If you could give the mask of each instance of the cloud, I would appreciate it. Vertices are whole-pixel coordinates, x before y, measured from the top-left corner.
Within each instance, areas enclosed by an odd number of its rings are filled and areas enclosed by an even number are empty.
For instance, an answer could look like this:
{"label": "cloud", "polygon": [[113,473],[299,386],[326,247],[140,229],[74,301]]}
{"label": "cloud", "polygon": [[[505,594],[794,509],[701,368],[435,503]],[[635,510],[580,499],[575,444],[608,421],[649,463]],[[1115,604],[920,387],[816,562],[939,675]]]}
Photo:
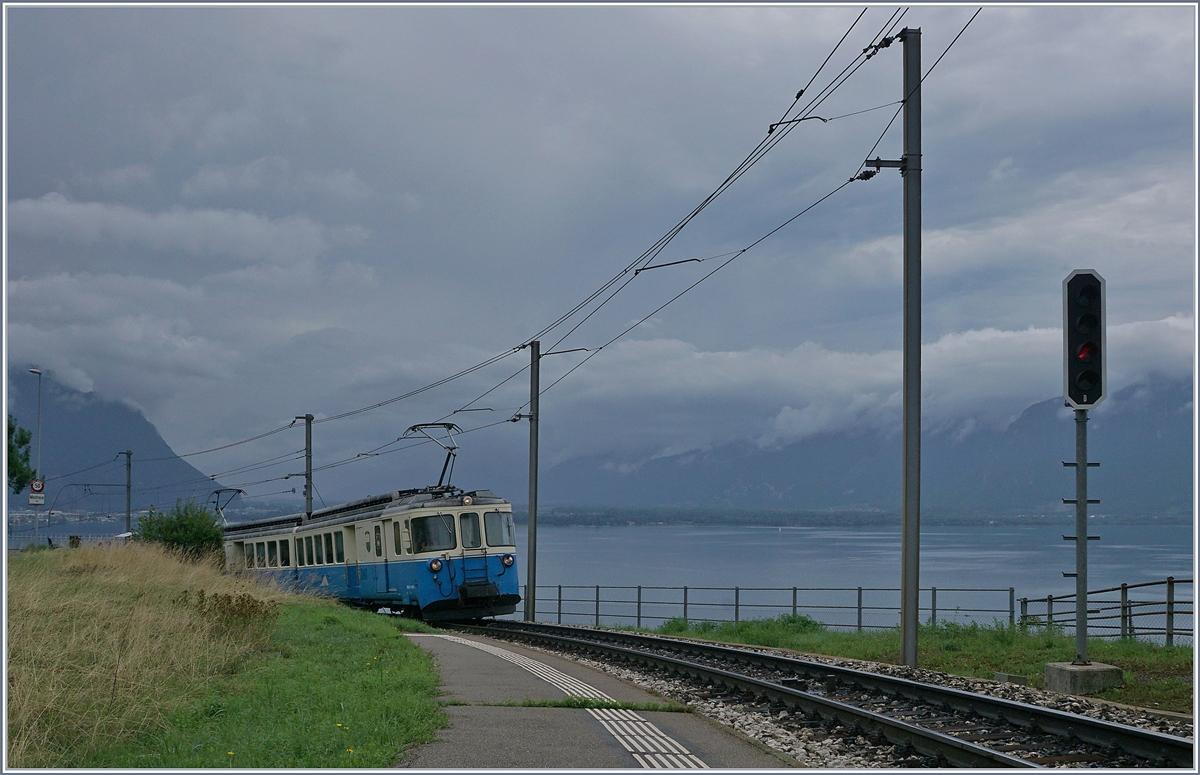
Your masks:
{"label": "cloud", "polygon": [[267,156],[245,164],[232,166],[213,164],[206,165],[182,185],[181,195],[188,198],[233,192],[267,192],[286,197],[315,195],[353,202],[365,200],[371,195],[370,189],[353,170],[337,169],[324,173],[309,171],[295,172],[289,160],[278,156]]}
{"label": "cloud", "polygon": [[164,253],[181,253],[191,257],[238,259],[251,262],[264,261],[287,265],[314,259],[328,248],[324,229],[304,215],[296,215],[273,219],[242,211],[199,209],[190,210],[177,206],[163,212],[147,213],[125,205],[93,202],[75,202],[58,193],[49,193],[37,199],[22,199],[9,204],[10,234],[25,238],[88,245],[107,243],[145,248]]}

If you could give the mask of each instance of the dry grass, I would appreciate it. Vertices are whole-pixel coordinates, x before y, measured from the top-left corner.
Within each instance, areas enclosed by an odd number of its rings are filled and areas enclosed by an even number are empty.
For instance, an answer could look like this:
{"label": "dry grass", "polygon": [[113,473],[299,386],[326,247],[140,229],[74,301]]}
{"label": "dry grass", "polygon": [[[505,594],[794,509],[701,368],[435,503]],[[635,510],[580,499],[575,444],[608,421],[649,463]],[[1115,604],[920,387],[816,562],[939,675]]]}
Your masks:
{"label": "dry grass", "polygon": [[69,767],[82,753],[163,725],[170,710],[203,688],[210,676],[232,674],[246,658],[267,644],[280,604],[299,597],[242,576],[221,573],[214,562],[188,563],[158,546],[135,544],[8,555],[8,767]]}

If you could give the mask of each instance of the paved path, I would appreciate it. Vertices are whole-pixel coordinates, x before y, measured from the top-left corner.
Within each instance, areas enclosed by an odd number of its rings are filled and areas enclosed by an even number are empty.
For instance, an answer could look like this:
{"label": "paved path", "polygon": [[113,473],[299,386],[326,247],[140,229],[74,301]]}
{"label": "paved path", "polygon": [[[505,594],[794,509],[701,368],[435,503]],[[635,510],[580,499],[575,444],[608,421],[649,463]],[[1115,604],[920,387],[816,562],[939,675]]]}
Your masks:
{"label": "paved path", "polygon": [[507,706],[500,704],[528,700],[560,700],[569,695],[636,703],[665,701],[612,676],[571,661],[509,643],[475,636],[408,634],[431,655],[441,670],[444,698],[456,703],[445,708],[452,724],[434,742],[409,751],[397,766],[415,768],[724,768],[757,769],[786,767],[783,761],[764,748],[700,716],[687,713]]}

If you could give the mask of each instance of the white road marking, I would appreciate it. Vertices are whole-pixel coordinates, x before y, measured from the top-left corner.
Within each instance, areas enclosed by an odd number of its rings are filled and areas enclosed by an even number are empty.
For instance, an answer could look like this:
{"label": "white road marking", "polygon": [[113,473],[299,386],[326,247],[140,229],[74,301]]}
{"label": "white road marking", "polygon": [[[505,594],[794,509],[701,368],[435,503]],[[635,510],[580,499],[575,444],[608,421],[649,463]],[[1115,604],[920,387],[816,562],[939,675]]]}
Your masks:
{"label": "white road marking", "polygon": [[[632,756],[643,769],[707,769],[708,765],[636,712],[624,709],[586,709]],[[546,664],[498,647],[450,635],[438,634],[406,633],[411,637],[433,637],[447,640],[484,651],[519,666],[558,688],[567,695],[601,700],[616,701],[611,696]]]}

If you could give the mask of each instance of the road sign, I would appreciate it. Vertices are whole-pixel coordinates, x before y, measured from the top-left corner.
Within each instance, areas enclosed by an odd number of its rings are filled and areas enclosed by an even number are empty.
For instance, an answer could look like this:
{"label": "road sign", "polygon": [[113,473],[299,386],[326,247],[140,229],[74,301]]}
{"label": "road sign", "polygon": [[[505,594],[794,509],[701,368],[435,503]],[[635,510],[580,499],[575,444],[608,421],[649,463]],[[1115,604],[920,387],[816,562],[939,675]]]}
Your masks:
{"label": "road sign", "polygon": [[35,506],[45,505],[45,493],[39,493],[29,492],[28,499],[29,505]]}
{"label": "road sign", "polygon": [[30,481],[29,486],[31,493],[44,493],[45,484],[43,480],[35,478]]}

